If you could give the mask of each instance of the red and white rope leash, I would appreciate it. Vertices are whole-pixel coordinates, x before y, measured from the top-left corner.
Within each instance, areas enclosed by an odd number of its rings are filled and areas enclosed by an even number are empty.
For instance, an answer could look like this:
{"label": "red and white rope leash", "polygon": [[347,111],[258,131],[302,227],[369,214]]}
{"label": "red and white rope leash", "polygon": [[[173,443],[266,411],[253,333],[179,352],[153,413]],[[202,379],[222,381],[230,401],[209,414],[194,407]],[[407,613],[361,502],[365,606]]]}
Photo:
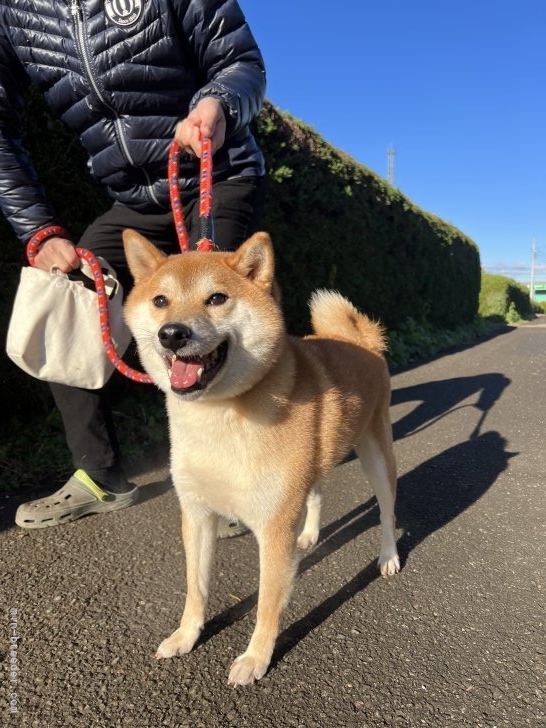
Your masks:
{"label": "red and white rope leash", "polygon": [[[80,258],[87,262],[92,272],[96,289],[102,342],[108,357],[112,363],[124,376],[141,383],[153,383],[149,376],[133,369],[123,362],[117,353],[111,337],[107,299],[102,269],[95,255],[85,248],[76,247],[76,252]],[[212,155],[210,138],[203,138],[200,177],[199,236],[197,251],[210,251],[214,249],[213,236],[213,227],[211,211],[212,201]],[[187,252],[189,248],[189,241],[180,200],[179,173],[180,148],[177,142],[172,141],[169,153],[168,178],[172,211],[181,252]],[[60,226],[48,226],[34,235],[27,244],[27,257],[30,265],[34,266],[39,247],[47,239],[53,237],[69,238],[68,232]]]}
{"label": "red and white rope leash", "polygon": [[[213,240],[212,205],[212,157],[211,142],[209,138],[202,138],[200,177],[199,210],[199,241],[197,245],[197,250],[207,252],[213,250],[214,246]],[[187,252],[189,248],[188,236],[183,216],[178,177],[180,150],[178,143],[174,141],[171,145],[169,153],[168,173],[171,207],[181,252]]]}

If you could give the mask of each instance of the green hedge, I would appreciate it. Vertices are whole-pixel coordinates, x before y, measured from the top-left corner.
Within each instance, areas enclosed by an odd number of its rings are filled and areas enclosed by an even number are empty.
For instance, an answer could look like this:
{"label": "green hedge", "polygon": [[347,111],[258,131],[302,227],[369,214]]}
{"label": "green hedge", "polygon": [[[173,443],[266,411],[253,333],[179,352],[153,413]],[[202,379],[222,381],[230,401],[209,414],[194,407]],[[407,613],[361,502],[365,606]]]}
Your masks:
{"label": "green hedge", "polygon": [[522,319],[529,319],[533,317],[533,308],[527,288],[511,278],[481,272],[481,287],[479,301],[479,313],[482,317],[513,323]]}
{"label": "green hedge", "polygon": [[323,286],[334,287],[351,298],[356,305],[381,320],[390,328],[395,328],[409,318],[439,327],[451,327],[471,322],[477,313],[480,282],[479,254],[474,243],[455,228],[418,208],[376,174],[324,141],[316,132],[266,103],[256,125],[256,133],[265,154],[269,169],[269,198],[266,228],[272,235],[279,264],[279,274],[289,324],[295,332],[308,331],[307,299],[314,288]]}

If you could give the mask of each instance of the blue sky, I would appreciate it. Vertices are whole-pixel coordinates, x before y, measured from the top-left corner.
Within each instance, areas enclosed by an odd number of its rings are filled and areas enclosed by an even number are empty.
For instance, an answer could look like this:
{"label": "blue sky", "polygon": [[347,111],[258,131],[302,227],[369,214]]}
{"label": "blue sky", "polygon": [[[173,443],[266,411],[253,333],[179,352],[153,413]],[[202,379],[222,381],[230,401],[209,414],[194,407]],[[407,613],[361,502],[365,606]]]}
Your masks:
{"label": "blue sky", "polygon": [[528,281],[534,238],[538,279],[546,281],[546,0],[344,0],[239,0],[265,58],[268,78],[267,97],[278,107],[309,124],[328,141],[380,175],[387,177],[387,147],[395,147],[395,185],[416,204],[457,226],[478,244],[483,266]]}

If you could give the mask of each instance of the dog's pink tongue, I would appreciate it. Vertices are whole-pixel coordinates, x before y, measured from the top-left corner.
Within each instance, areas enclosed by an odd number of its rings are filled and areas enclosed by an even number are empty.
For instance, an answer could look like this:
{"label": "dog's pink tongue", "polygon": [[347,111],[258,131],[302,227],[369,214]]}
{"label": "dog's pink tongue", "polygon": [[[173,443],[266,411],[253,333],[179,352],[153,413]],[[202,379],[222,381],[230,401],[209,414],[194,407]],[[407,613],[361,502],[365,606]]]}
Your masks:
{"label": "dog's pink tongue", "polygon": [[202,364],[190,362],[185,362],[177,358],[173,363],[171,373],[170,384],[175,389],[183,389],[191,387],[198,381],[198,371],[202,366]]}

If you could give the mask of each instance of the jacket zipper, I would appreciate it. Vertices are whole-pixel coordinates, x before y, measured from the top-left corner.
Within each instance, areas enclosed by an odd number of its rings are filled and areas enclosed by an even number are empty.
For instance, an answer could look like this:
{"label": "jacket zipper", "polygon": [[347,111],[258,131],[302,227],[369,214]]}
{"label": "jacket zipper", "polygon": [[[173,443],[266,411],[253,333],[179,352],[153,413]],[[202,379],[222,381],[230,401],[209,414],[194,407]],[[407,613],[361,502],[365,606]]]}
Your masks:
{"label": "jacket zipper", "polygon": [[[70,12],[74,20],[76,32],[76,46],[79,51],[85,72],[90,85],[100,101],[103,105],[113,115],[114,128],[123,154],[127,162],[133,167],[138,168],[131,155],[127,142],[125,133],[120,115],[117,112],[106,100],[102,94],[95,80],[88,46],[86,40],[84,29],[83,12],[80,4],[80,0],[71,0]],[[146,179],[148,192],[153,201],[159,206],[160,204],[153,189],[153,184],[146,170],[140,167]]]}

